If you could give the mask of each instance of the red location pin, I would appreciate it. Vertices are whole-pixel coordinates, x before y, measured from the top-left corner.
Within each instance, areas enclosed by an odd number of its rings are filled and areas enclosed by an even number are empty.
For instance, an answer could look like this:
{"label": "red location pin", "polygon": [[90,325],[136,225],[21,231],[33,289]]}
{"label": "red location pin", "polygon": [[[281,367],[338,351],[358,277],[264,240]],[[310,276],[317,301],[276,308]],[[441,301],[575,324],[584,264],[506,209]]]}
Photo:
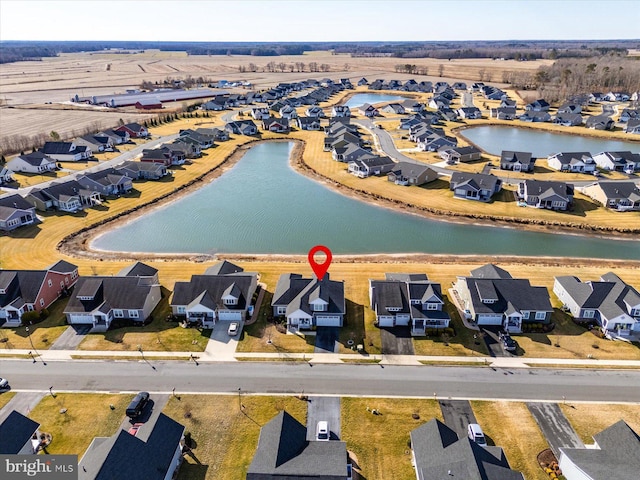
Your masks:
{"label": "red location pin", "polygon": [[[326,246],[320,245],[316,245],[309,250],[308,256],[308,260],[314,272],[317,279],[322,280],[327,272],[332,260],[332,254],[330,250]],[[326,255],[326,259],[324,263],[319,263],[315,261],[314,256],[317,252],[321,252]]]}

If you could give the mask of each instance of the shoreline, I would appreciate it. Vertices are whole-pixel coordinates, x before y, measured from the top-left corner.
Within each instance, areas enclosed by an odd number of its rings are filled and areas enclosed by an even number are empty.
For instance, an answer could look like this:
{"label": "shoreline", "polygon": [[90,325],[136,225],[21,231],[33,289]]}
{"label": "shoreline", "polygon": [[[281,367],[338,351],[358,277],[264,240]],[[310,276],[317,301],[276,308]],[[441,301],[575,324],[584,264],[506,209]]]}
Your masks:
{"label": "shoreline", "polygon": [[[297,172],[321,183],[339,194],[385,208],[391,208],[401,202],[395,201],[350,188],[318,173],[304,161],[305,140],[281,137],[270,139],[256,139],[237,146],[221,163],[199,177],[179,187],[172,193],[126,211],[115,217],[82,229],[69,235],[58,243],[57,248],[61,252],[70,256],[115,260],[186,261],[198,262],[211,261],[221,258],[250,261],[285,261],[294,263],[307,261],[304,254],[278,254],[224,253],[215,254],[195,253],[162,253],[113,251],[97,249],[91,245],[94,240],[112,228],[127,224],[144,214],[162,208],[170,203],[191,193],[219,177],[238,162],[250,148],[261,142],[292,142],[293,146],[289,159],[290,166]],[[640,267],[640,261],[620,259],[593,259],[586,257],[537,257],[510,255],[466,254],[433,254],[416,252],[405,253],[339,254],[334,256],[334,260],[339,263],[397,263],[400,258],[414,262],[429,261],[436,263],[451,263],[455,257],[456,261],[476,262],[482,259],[489,261],[498,257],[505,261],[520,263],[550,264],[577,265],[600,263],[608,265],[613,263],[636,264]],[[474,222],[472,218],[451,212],[447,215],[438,214],[402,204],[404,213],[452,223],[488,226],[486,222]],[[516,225],[492,219],[493,225],[499,228],[509,228],[548,233],[553,225]],[[611,239],[611,237],[594,232],[575,232],[575,228],[565,233]],[[615,240],[634,241],[630,236],[614,237]]]}

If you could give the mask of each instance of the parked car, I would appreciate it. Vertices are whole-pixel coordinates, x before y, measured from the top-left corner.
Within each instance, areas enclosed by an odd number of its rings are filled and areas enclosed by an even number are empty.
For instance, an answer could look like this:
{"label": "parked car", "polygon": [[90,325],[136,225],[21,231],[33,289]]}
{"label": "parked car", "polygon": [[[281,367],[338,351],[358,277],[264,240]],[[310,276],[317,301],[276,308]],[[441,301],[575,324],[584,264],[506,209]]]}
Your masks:
{"label": "parked car", "polygon": [[231,322],[228,328],[228,335],[230,336],[234,336],[238,334],[239,328],[239,323],[237,322]]}
{"label": "parked car", "polygon": [[479,445],[483,447],[487,446],[486,439],[481,428],[479,424],[468,424],[468,435],[470,439]]}
{"label": "parked car", "polygon": [[502,331],[500,332],[499,333],[499,338],[503,346],[506,351],[515,351],[517,348],[516,342],[514,341],[508,332],[504,332]]}
{"label": "parked car", "polygon": [[7,379],[3,378],[0,377],[0,392],[10,390],[10,388],[11,388]]}
{"label": "parked car", "polygon": [[150,396],[149,392],[139,392],[134,398],[129,405],[126,410],[126,415],[132,419],[136,418],[140,416],[149,400]]}
{"label": "parked car", "polygon": [[129,428],[128,433],[134,436],[136,436],[137,433],[139,429],[143,424],[144,423],[135,423]]}
{"label": "parked car", "polygon": [[320,421],[317,423],[316,436],[316,440],[321,441],[326,441],[330,440],[330,435],[329,426],[327,421]]}

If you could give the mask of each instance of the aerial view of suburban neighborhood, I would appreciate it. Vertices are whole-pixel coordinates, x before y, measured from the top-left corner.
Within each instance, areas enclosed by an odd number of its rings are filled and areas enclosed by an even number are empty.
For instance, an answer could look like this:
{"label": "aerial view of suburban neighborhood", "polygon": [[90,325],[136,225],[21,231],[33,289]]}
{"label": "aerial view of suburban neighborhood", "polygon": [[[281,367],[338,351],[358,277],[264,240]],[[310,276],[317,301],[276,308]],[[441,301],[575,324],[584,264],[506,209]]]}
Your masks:
{"label": "aerial view of suburban neighborhood", "polygon": [[639,480],[640,465],[640,2],[612,0],[601,6],[586,0],[269,0],[53,1],[0,0],[0,480]]}

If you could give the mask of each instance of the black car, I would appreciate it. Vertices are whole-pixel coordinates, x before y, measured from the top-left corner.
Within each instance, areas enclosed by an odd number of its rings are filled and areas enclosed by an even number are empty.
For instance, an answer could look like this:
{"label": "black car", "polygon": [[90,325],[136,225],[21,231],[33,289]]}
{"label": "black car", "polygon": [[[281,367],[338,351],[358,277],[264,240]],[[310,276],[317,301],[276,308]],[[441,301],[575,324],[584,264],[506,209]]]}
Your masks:
{"label": "black car", "polygon": [[499,338],[505,350],[510,352],[514,351],[518,348],[517,347],[516,343],[507,332],[499,332]]}
{"label": "black car", "polygon": [[126,410],[126,415],[130,418],[134,419],[140,416],[149,400],[150,396],[148,392],[139,392],[134,398],[129,405]]}

